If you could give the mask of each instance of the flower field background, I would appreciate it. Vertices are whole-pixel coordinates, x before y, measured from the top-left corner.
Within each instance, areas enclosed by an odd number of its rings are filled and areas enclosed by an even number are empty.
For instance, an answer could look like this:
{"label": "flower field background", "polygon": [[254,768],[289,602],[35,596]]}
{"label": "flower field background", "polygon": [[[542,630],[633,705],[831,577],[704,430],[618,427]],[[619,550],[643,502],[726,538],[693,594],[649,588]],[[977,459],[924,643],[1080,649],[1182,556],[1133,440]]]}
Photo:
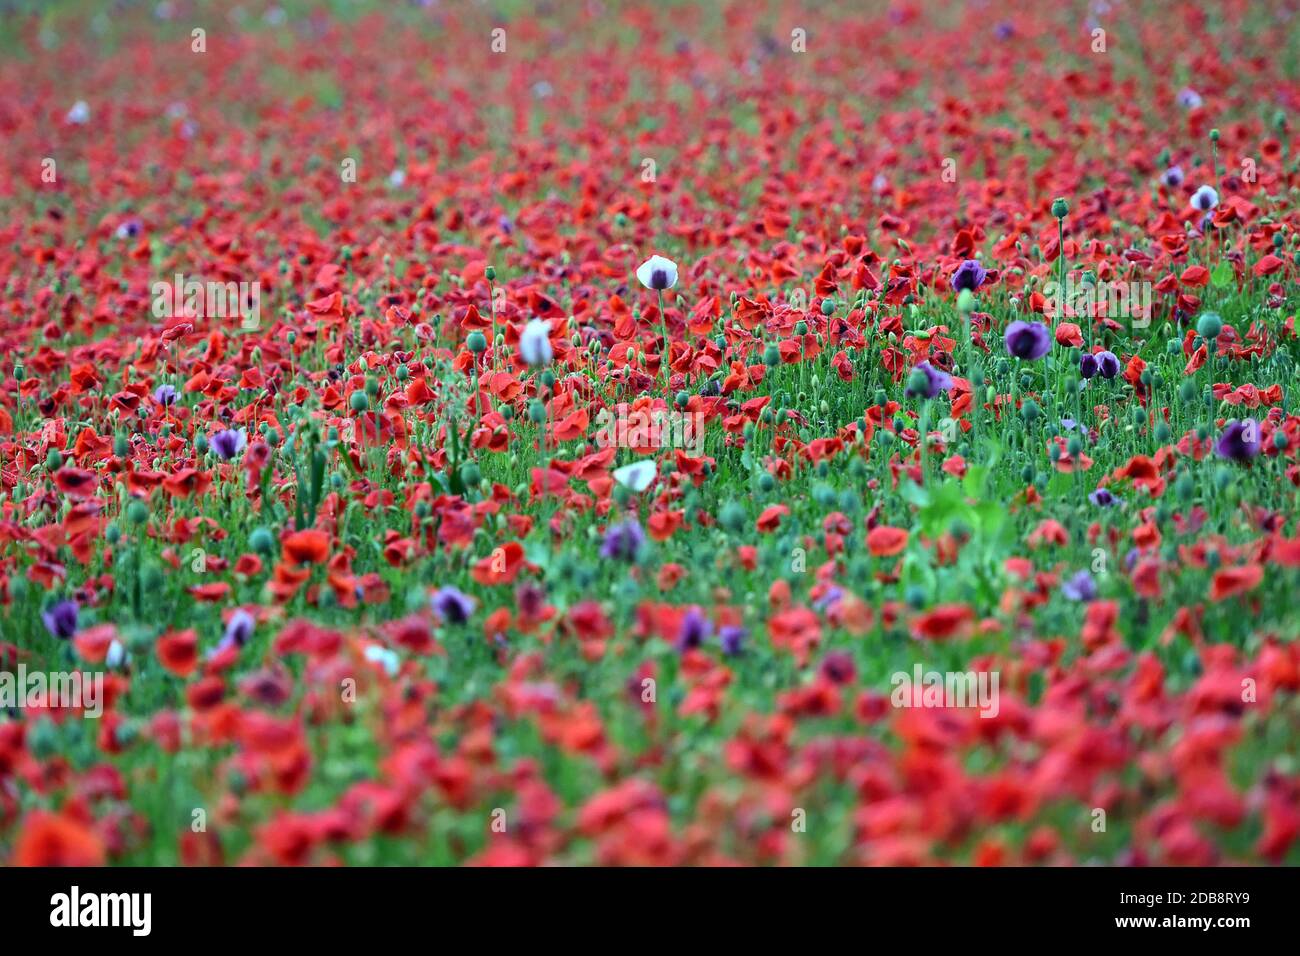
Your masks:
{"label": "flower field background", "polygon": [[1295,3],[426,3],[0,3],[0,662],[5,672],[102,674],[102,712],[13,692],[0,708],[0,859],[8,864],[1214,865],[1300,862],[1300,707],[1297,359],[1300,13]]}

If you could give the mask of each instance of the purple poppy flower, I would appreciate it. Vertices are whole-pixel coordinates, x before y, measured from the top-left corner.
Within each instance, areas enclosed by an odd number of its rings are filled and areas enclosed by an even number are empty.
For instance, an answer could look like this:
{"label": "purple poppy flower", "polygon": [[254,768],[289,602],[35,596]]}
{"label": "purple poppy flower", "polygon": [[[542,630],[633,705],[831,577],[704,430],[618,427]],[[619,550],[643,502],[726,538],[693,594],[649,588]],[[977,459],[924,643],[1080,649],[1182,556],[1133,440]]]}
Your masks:
{"label": "purple poppy flower", "polygon": [[724,654],[733,656],[740,653],[748,633],[745,628],[738,626],[725,626],[719,631],[720,640]]}
{"label": "purple poppy flower", "polygon": [[44,623],[51,636],[65,640],[70,639],[77,632],[78,622],[79,606],[75,600],[66,599],[57,602],[41,615]]}
{"label": "purple poppy flower", "polygon": [[255,625],[254,617],[243,609],[239,609],[232,615],[227,624],[222,640],[222,645],[228,645],[233,644],[240,647],[244,646],[252,636]]}
{"label": "purple poppy flower", "polygon": [[1175,165],[1168,168],[1163,174],[1161,178],[1164,185],[1170,188],[1177,188],[1183,184],[1184,180],[1184,173],[1180,166]]}
{"label": "purple poppy flower", "polygon": [[712,624],[700,608],[693,606],[687,611],[682,620],[679,631],[676,646],[679,651],[684,651],[700,647],[712,632]]}
{"label": "purple poppy flower", "polygon": [[1237,461],[1247,461],[1258,455],[1261,449],[1259,424],[1253,419],[1246,419],[1239,421],[1229,421],[1215,446],[1215,452],[1220,457]]}
{"label": "purple poppy flower", "polygon": [[1052,335],[1044,324],[1015,321],[1008,325],[1004,337],[1004,344],[1009,354],[1024,360],[1037,360],[1047,354],[1052,345]]}
{"label": "purple poppy flower", "polygon": [[996,25],[994,31],[996,38],[1000,40],[1008,40],[1015,36],[1015,31],[1013,25],[1004,21]]}
{"label": "purple poppy flower", "polygon": [[1099,507],[1110,507],[1122,503],[1122,499],[1115,495],[1106,488],[1098,488],[1089,495],[1089,500],[1095,505]]}
{"label": "purple poppy flower", "polygon": [[603,558],[623,560],[630,563],[636,561],[645,539],[644,531],[635,519],[630,518],[623,522],[610,526],[606,531],[600,553]]}
{"label": "purple poppy flower", "polygon": [[175,388],[167,383],[159,386],[153,394],[153,399],[156,404],[163,406],[169,406],[175,402],[178,394]]}
{"label": "purple poppy flower", "polygon": [[1062,585],[1062,591],[1067,598],[1076,601],[1093,601],[1097,595],[1097,588],[1091,574],[1086,570],[1081,570]]}
{"label": "purple poppy flower", "polygon": [[222,460],[227,461],[231,460],[243,450],[247,442],[245,429],[236,430],[226,429],[215,434],[210,441],[210,447]]}
{"label": "purple poppy flower", "polygon": [[1099,370],[1099,365],[1096,356],[1091,353],[1085,353],[1080,356],[1080,373],[1084,379],[1090,379],[1096,376]]}
{"label": "purple poppy flower", "polygon": [[987,271],[978,260],[968,259],[963,262],[953,274],[950,281],[953,289],[959,292],[964,289],[973,291],[981,286],[987,277]]}
{"label": "purple poppy flower", "polygon": [[468,621],[474,610],[475,604],[474,600],[453,586],[444,586],[431,597],[431,606],[434,612],[448,624],[462,624]]}
{"label": "purple poppy flower", "polygon": [[818,598],[813,602],[813,606],[819,611],[824,611],[839,602],[843,597],[843,591],[839,586],[832,585]]}
{"label": "purple poppy flower", "polygon": [[929,362],[925,361],[917,364],[909,377],[906,390],[908,395],[916,397],[934,398],[942,392],[950,390],[953,385],[953,379],[949,374],[939,369],[934,368]]}
{"label": "purple poppy flower", "polygon": [[1113,352],[1107,351],[1103,351],[1096,354],[1096,359],[1098,366],[1098,371],[1101,376],[1106,379],[1113,379],[1118,375],[1120,368],[1120,363],[1118,358]]}

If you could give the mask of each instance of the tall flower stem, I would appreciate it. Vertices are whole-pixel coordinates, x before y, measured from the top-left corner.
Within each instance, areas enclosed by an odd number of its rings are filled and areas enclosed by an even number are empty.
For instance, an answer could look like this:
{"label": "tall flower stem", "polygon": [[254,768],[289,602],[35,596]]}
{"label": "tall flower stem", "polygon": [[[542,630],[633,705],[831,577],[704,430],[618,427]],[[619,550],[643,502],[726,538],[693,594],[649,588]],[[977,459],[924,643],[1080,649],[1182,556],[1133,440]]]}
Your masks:
{"label": "tall flower stem", "polygon": [[657,290],[659,316],[661,329],[662,343],[660,360],[666,388],[670,383],[670,373],[669,364],[670,350],[667,321],[663,303],[662,289]]}

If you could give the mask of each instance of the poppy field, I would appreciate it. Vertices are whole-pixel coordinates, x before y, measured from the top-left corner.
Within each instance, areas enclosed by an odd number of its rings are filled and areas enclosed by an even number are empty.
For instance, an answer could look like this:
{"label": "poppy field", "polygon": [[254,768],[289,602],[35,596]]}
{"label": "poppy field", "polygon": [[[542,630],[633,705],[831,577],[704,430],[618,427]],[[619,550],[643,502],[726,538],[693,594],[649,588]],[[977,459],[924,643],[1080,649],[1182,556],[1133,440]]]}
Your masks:
{"label": "poppy field", "polygon": [[1300,417],[1295,410],[1300,261],[1300,8],[1293,2],[1005,4],[884,0],[862,4],[526,2],[6,3],[0,6],[0,855],[4,865],[1214,866],[1300,863]]}

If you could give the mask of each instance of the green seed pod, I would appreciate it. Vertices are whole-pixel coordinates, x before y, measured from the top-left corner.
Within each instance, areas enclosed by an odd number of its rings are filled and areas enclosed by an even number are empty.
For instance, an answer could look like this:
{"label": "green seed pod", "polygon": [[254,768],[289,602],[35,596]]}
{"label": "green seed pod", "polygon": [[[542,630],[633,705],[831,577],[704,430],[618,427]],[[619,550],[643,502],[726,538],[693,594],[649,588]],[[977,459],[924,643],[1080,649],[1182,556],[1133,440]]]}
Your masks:
{"label": "green seed pod", "polygon": [[275,549],[275,540],[271,531],[265,527],[258,527],[249,536],[249,546],[256,552],[263,555],[270,555]]}
{"label": "green seed pod", "polygon": [[1212,340],[1217,338],[1222,330],[1223,324],[1221,318],[1216,314],[1211,312],[1207,312],[1200,317],[1197,323],[1197,331],[1200,336],[1207,340]]}
{"label": "green seed pod", "polygon": [[725,529],[733,533],[738,533],[743,530],[746,523],[746,514],[744,508],[738,503],[734,501],[728,501],[723,505],[718,514],[719,524]]}
{"label": "green seed pod", "polygon": [[126,516],[129,522],[135,525],[140,525],[147,521],[149,517],[149,512],[148,508],[144,502],[138,499],[132,499],[126,509]]}
{"label": "green seed pod", "polygon": [[158,564],[150,562],[142,567],[141,574],[141,586],[144,591],[149,592],[155,592],[161,588],[163,584],[163,573],[161,568]]}

